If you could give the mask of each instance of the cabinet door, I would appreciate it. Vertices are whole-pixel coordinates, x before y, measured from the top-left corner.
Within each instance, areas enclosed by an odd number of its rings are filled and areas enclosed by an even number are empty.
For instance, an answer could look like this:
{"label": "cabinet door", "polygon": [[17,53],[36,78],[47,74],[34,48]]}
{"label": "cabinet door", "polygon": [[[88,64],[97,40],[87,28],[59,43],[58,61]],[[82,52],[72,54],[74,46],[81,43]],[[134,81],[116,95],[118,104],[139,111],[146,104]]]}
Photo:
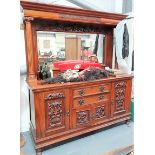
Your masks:
{"label": "cabinet door", "polygon": [[110,100],[108,100],[108,101],[96,103],[93,104],[93,115],[92,120],[93,118],[93,124],[95,125],[100,124],[104,122],[109,118],[110,114]]}
{"label": "cabinet door", "polygon": [[129,105],[130,107],[131,95],[131,88],[130,81],[124,80],[120,80],[122,81],[117,81],[112,84],[112,101],[111,99],[112,107],[112,116],[115,116],[123,114],[127,112],[130,112],[130,108]]}
{"label": "cabinet door", "polygon": [[71,118],[70,118],[72,121],[72,127],[75,128],[80,128],[87,127],[91,126],[91,121],[92,109],[90,105],[86,105],[88,106],[82,106],[77,108],[73,108],[72,111]]}
{"label": "cabinet door", "polygon": [[[69,117],[66,113],[67,109],[65,100],[64,96],[59,95],[61,94],[63,93],[55,93],[56,94],[58,94],[58,96],[53,98],[52,100],[50,97],[45,102],[45,115],[46,129],[46,133],[47,135],[51,133],[56,133],[64,131],[68,129],[69,127]],[[54,93],[51,93],[50,95],[53,94],[53,96],[54,96]]]}

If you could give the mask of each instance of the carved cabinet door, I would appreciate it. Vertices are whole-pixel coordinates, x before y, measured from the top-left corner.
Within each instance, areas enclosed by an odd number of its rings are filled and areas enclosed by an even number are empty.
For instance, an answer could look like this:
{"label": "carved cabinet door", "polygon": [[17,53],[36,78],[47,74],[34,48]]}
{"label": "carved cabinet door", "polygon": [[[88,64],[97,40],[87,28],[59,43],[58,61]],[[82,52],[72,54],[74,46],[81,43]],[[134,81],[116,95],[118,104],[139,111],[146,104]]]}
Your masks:
{"label": "carved cabinet door", "polygon": [[77,108],[73,108],[72,111],[71,117],[72,123],[72,128],[82,128],[91,126],[92,121],[91,118],[92,113],[92,109],[91,105],[86,105],[88,106],[82,106]]}
{"label": "carved cabinet door", "polygon": [[131,80],[123,80],[119,81],[115,81],[112,85],[112,96],[111,101],[112,111],[111,115],[113,116],[116,116],[127,113],[130,113],[130,109],[131,95]]}
{"label": "carved cabinet door", "polygon": [[51,98],[49,97],[45,102],[45,114],[46,130],[46,135],[53,133],[57,133],[59,132],[66,131],[69,127],[69,117],[66,113],[67,109],[67,107],[65,103],[66,103],[64,95],[61,94],[63,93],[56,93],[54,94],[55,93],[51,94],[55,97]]}
{"label": "carved cabinet door", "polygon": [[92,116],[93,124],[95,125],[100,124],[106,121],[107,121],[107,120],[110,116],[110,99],[107,101],[98,103],[94,103],[93,106],[93,112]]}

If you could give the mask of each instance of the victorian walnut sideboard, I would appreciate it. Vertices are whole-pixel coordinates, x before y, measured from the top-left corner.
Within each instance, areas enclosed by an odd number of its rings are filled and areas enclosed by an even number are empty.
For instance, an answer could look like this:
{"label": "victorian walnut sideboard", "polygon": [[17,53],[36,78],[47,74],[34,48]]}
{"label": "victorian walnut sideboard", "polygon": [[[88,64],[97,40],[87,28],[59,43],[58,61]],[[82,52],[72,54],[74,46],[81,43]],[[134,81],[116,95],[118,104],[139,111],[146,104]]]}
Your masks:
{"label": "victorian walnut sideboard", "polygon": [[112,67],[113,31],[117,24],[117,23],[127,17],[124,15],[104,12],[94,11],[64,7],[55,5],[51,5],[31,2],[21,1],[21,6],[23,7],[24,17],[24,25],[27,69],[27,77],[26,81],[28,85],[29,93],[30,115],[30,129],[35,145],[36,153],[40,155],[43,148],[55,143],[102,128],[124,121],[130,120],[130,107],[131,99],[132,77],[131,75],[124,75],[91,81],[79,82],[71,82],[60,84],[50,84],[40,85],[37,78],[38,64],[37,35],[37,31],[52,31],[90,33],[105,33],[105,41],[103,61],[105,66]]}

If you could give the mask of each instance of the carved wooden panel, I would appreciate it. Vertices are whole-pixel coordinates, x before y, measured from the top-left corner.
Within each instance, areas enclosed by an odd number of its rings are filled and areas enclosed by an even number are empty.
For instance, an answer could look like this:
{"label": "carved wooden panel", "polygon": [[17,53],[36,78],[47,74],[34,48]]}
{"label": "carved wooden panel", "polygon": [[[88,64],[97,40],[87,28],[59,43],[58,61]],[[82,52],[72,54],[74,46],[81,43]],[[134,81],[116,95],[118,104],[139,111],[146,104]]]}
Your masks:
{"label": "carved wooden panel", "polygon": [[115,85],[115,92],[116,106],[116,111],[119,111],[124,109],[125,95],[126,86],[126,82],[124,81],[119,81],[121,82],[116,82]]}
{"label": "carved wooden panel", "polygon": [[52,102],[48,102],[47,105],[47,116],[48,128],[53,128],[58,127],[63,125],[63,108],[62,101],[50,101]]}
{"label": "carved wooden panel", "polygon": [[89,114],[90,116],[89,111],[90,110],[87,110],[83,111],[77,112],[77,124],[84,124],[89,122],[89,116],[90,118]]}
{"label": "carved wooden panel", "polygon": [[126,87],[126,81],[119,81],[121,82],[116,82],[115,84],[115,88],[124,87]]}
{"label": "carved wooden panel", "polygon": [[50,93],[46,96],[45,97],[44,99],[47,100],[56,99],[60,98],[64,98],[65,97],[63,93]]}
{"label": "carved wooden panel", "polygon": [[97,107],[95,110],[96,115],[96,119],[99,119],[104,117],[105,115],[105,106],[99,106],[101,107]]}
{"label": "carved wooden panel", "polygon": [[36,26],[36,30],[39,31],[44,31],[42,30],[51,31],[68,32],[75,32],[79,33],[77,32],[90,33],[99,33],[104,34],[106,29],[109,29],[104,26],[100,25],[85,24],[72,22],[62,22],[54,21],[50,22],[52,21],[46,21],[46,20],[39,22],[41,21],[37,20],[35,22]]}

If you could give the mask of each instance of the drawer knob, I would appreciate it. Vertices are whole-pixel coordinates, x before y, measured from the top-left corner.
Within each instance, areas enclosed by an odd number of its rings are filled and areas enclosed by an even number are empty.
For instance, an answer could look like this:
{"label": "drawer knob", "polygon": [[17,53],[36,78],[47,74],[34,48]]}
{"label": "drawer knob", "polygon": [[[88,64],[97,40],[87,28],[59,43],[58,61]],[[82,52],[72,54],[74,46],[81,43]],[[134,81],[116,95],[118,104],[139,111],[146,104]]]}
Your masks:
{"label": "drawer knob", "polygon": [[104,86],[100,86],[99,89],[102,93],[104,90]]}
{"label": "drawer knob", "polygon": [[99,100],[101,100],[105,98],[104,95],[100,95],[99,98]]}
{"label": "drawer knob", "polygon": [[79,95],[83,96],[84,94],[84,90],[82,89],[80,90],[79,91]]}
{"label": "drawer knob", "polygon": [[78,102],[79,105],[83,105],[84,104],[84,100],[83,99],[79,99]]}

